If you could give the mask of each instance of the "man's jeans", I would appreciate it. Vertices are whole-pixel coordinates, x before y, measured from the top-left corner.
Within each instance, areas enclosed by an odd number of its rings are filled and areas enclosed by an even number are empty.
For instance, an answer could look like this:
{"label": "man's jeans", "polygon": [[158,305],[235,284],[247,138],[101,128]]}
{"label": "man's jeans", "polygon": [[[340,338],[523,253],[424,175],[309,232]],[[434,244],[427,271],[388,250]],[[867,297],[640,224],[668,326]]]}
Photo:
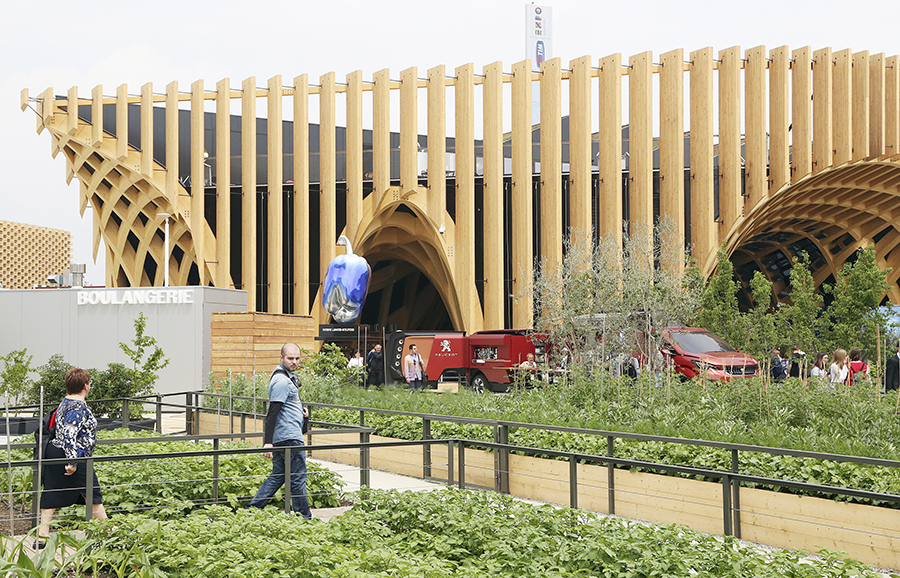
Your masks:
{"label": "man's jeans", "polygon": [[[292,507],[293,511],[308,519],[312,516],[308,502],[306,485],[307,477],[307,472],[305,460],[305,451],[295,448],[291,453],[291,487]],[[274,450],[272,460],[273,469],[271,475],[264,481],[256,495],[251,502],[250,507],[264,508],[277,491],[284,483],[285,471],[284,452]],[[273,444],[274,448],[289,446],[303,446],[303,440],[290,439],[278,442]]]}

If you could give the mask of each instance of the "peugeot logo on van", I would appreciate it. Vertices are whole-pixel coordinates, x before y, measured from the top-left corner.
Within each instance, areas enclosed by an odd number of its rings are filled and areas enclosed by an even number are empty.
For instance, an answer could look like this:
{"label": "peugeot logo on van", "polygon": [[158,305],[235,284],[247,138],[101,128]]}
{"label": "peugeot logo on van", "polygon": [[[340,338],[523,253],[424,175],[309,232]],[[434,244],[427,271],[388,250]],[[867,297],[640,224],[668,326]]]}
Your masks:
{"label": "peugeot logo on van", "polygon": [[441,351],[443,352],[447,352],[451,351],[451,342],[448,340],[442,340],[440,344],[442,348]]}

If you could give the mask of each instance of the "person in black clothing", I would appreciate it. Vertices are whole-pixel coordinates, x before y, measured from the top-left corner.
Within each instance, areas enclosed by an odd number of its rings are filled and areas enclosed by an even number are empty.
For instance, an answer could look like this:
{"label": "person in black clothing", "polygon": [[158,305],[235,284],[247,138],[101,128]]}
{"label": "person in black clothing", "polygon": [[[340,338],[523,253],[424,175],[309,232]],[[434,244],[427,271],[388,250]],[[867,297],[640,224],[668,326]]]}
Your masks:
{"label": "person in black clothing", "polygon": [[803,376],[801,373],[801,367],[805,360],[805,352],[802,351],[798,343],[794,343],[791,350],[789,377],[799,378]]}
{"label": "person in black clothing", "polygon": [[894,343],[896,351],[886,360],[885,383],[885,391],[896,390],[900,389],[900,340]]}
{"label": "person in black clothing", "polygon": [[369,386],[381,387],[384,383],[384,359],[381,344],[376,344],[372,351],[368,355],[367,367],[368,383]]}

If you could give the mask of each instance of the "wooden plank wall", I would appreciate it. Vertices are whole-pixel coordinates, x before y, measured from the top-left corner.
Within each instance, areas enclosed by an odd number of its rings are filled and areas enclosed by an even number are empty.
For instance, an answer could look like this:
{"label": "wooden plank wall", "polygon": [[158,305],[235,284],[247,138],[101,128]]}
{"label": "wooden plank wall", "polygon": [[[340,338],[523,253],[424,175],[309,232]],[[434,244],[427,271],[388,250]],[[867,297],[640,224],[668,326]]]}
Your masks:
{"label": "wooden plank wall", "polygon": [[212,313],[211,326],[211,370],[216,379],[224,376],[229,369],[234,373],[249,375],[259,372],[269,372],[279,363],[281,347],[286,343],[291,342],[297,343],[303,350],[314,351],[316,347],[315,340],[317,329],[313,317],[251,312],[241,313],[224,313]]}
{"label": "wooden plank wall", "polygon": [[[675,237],[690,229],[689,246],[694,259],[707,273],[719,243],[733,237],[743,223],[785,187],[840,164],[896,156],[900,151],[898,57],[861,51],[758,46],[744,50],[737,46],[718,51],[706,47],[692,52],[686,62],[681,48],[658,56],[646,51],[626,58],[617,53],[596,59],[588,55],[568,61],[568,70],[558,58],[543,62],[538,74],[530,61],[488,64],[479,75],[471,62],[454,68],[435,66],[421,79],[415,66],[394,77],[384,68],[367,79],[357,70],[338,83],[334,71],[321,75],[316,86],[303,73],[285,87],[277,75],[260,88],[252,76],[233,89],[226,77],[207,90],[199,79],[184,93],[174,81],[159,95],[148,82],[135,96],[119,85],[115,97],[103,97],[101,85],[93,88],[90,100],[80,100],[75,86],[53,108],[70,136],[80,132],[76,104],[90,105],[96,117],[104,104],[116,104],[117,125],[127,128],[127,105],[140,104],[141,153],[117,138],[114,159],[141,154],[137,169],[143,178],[156,181],[170,205],[184,204],[177,197],[190,195],[189,209],[176,213],[176,225],[192,232],[187,258],[199,262],[200,281],[247,289],[249,310],[319,314],[316,295],[339,234],[347,234],[356,247],[366,238],[365,225],[402,202],[414,209],[421,226],[408,233],[422,249],[428,277],[451,279],[455,330],[500,329],[509,317],[516,328],[532,326],[529,273],[537,255],[551,263],[562,260],[566,222],[586,236],[604,237],[620,245],[623,231],[622,178],[623,163],[622,130],[628,125],[629,213],[632,231],[654,222],[654,157],[660,159],[659,212],[675,220]],[[269,202],[266,215],[257,216],[254,195],[243,195],[241,236],[215,235],[212,231],[229,231],[229,204],[218,202],[214,227],[207,228],[202,203],[207,168],[203,162],[204,105],[215,100],[217,198],[222,201],[231,195],[229,124],[233,99],[241,102],[241,186],[246,190],[260,187],[280,196],[284,187],[282,105],[289,98],[293,130],[293,223],[286,223],[282,203]],[[166,167],[178,164],[178,106],[191,107],[191,184],[185,192],[176,171],[153,165],[150,106],[162,103],[166,106]],[[264,98],[268,127],[266,182],[258,182],[256,117],[259,98]],[[346,207],[337,207],[341,162],[335,136],[341,108],[346,106]],[[320,167],[318,238],[309,231],[310,162]],[[391,183],[391,131],[400,128],[400,188]],[[309,150],[309,103],[318,103],[319,153],[314,159]],[[423,129],[428,139],[427,186],[420,186],[419,137]],[[484,176],[483,228],[476,231],[476,181]],[[240,243],[241,283],[234,284],[229,243]],[[485,251],[483,279],[476,279],[476,238],[497,250]],[[532,125],[531,96],[534,81],[541,96],[540,126]],[[446,212],[447,175],[455,177],[455,219]],[[683,166],[690,163],[690,214],[684,212]],[[118,267],[125,258],[124,242],[106,242]],[[563,160],[569,160],[569,206],[563,204]],[[539,214],[532,213],[532,178],[539,173]],[[362,134],[369,129],[373,135],[371,166],[364,154]],[[511,231],[510,256],[503,255],[501,232],[508,221]],[[504,214],[503,177],[512,180],[511,201]],[[94,125],[87,143],[99,147],[106,136]],[[475,163],[475,138],[484,142],[483,165]],[[540,159],[533,159],[533,135],[540,131]],[[684,130],[691,131],[690,156],[685,160]],[[364,178],[371,178],[374,194],[363,197]],[[569,115],[568,142],[562,142],[564,115]],[[339,214],[348,216],[344,230],[335,229]],[[319,270],[312,271],[310,253],[319,254]],[[127,278],[141,279],[140,272],[124,267]],[[591,180],[595,170],[599,184],[595,201]],[[539,226],[540,246],[533,246],[534,225]],[[506,279],[505,259],[512,261],[512,279]],[[455,108],[453,126],[448,127],[448,106]],[[264,246],[268,267],[257,267]],[[445,152],[454,153],[455,167],[448,167]],[[161,284],[162,266],[149,283]],[[454,149],[447,150],[446,136],[455,137]],[[257,239],[263,221],[269,236]],[[265,303],[256,293],[265,286]]]}

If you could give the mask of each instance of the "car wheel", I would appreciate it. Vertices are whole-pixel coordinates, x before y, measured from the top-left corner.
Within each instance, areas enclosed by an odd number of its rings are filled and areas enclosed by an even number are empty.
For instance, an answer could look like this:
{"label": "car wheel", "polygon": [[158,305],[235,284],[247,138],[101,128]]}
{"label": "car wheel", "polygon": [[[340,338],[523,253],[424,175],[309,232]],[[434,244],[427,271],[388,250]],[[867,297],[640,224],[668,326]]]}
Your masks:
{"label": "car wheel", "polygon": [[489,383],[486,378],[482,374],[478,373],[473,376],[471,382],[471,387],[474,392],[480,394],[484,394],[485,390],[489,388]]}

